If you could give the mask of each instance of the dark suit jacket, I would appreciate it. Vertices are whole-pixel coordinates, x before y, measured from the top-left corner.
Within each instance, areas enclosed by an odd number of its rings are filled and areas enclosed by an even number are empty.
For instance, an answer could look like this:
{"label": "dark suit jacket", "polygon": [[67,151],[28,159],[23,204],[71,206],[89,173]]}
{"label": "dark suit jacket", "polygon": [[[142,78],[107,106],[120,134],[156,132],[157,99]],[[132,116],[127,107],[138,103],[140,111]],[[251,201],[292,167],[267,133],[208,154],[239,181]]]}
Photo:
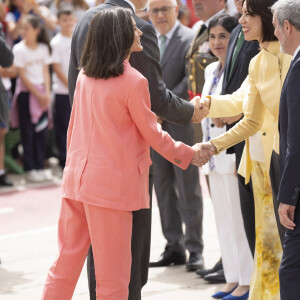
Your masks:
{"label": "dark suit jacket", "polygon": [[280,147],[280,158],[281,178],[279,190],[278,201],[287,204],[296,206],[299,197],[300,185],[300,107],[300,50],[294,60],[292,61],[290,69],[287,75],[283,86],[280,100],[279,117]]}
{"label": "dark suit jacket", "polygon": [[[6,68],[12,65],[14,56],[12,52],[5,39],[2,29],[2,25],[0,23],[0,66],[4,68]],[[8,126],[9,115],[9,111],[7,97],[7,93],[0,76],[0,122]]]}
{"label": "dark suit jacket", "polygon": [[179,24],[174,32],[172,37],[168,44],[161,60],[161,64],[163,75],[163,80],[169,90],[170,90],[179,97],[189,101],[188,88],[188,76],[186,68],[186,54],[192,41],[194,35],[193,31],[189,28]]}
{"label": "dark suit jacket", "polygon": [[[237,41],[242,27],[243,26],[239,25],[232,31],[230,38],[227,53],[224,69],[224,76],[222,88],[222,95],[231,94],[239,89],[248,74],[248,70],[251,59],[259,53],[259,46],[258,42],[252,42],[244,41],[237,55],[236,60],[231,73],[230,74],[232,60]],[[244,146],[244,141],[232,147],[227,150],[227,153],[237,153],[237,151],[242,153]],[[234,126],[237,122],[230,125],[226,125],[227,129],[228,130]]]}
{"label": "dark suit jacket", "polygon": [[[130,60],[130,64],[146,77],[149,83],[149,88],[151,99],[151,110],[164,119],[177,124],[182,125],[188,124],[193,115],[194,109],[192,104],[181,99],[168,90],[162,80],[162,74],[160,64],[160,57],[156,34],[154,28],[150,24],[133,14],[137,26],[143,33],[141,38],[141,42],[144,48],[142,52],[138,52],[132,53]],[[69,71],[69,90],[71,102],[72,102],[77,78],[79,72],[78,67],[80,59],[90,22],[94,15],[103,9],[110,8],[114,6],[119,6],[132,9],[128,3],[122,0],[107,0],[105,3],[89,10],[85,13],[77,25],[72,40],[71,57]]]}
{"label": "dark suit jacket", "polygon": [[[193,31],[191,29],[179,24],[167,46],[161,60],[163,79],[168,89],[169,89],[175,94],[185,100],[189,100],[188,87],[188,76],[186,66],[186,54],[193,39],[194,35]],[[189,145],[194,145],[193,134],[193,128],[191,123],[184,127],[168,122],[163,122],[162,126],[163,130],[167,131],[176,141],[181,141]]]}

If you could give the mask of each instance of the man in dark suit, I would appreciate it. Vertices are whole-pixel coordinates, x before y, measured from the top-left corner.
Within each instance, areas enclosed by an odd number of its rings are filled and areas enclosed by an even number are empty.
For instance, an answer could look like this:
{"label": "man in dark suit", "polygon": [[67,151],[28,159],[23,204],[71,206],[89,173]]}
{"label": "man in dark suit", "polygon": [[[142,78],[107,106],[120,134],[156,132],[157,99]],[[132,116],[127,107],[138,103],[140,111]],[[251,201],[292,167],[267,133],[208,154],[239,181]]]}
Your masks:
{"label": "man in dark suit", "polygon": [[[77,25],[72,40],[71,54],[68,80],[69,82],[69,94],[72,103],[77,78],[79,71],[78,69],[81,55],[91,19],[101,10],[119,6],[126,8],[131,9],[137,26],[143,33],[141,40],[143,47],[143,52],[132,53],[130,60],[130,64],[144,75],[148,79],[151,99],[151,108],[156,114],[165,119],[180,125],[187,125],[190,121],[197,122],[201,120],[203,110],[200,109],[199,99],[194,99],[190,102],[185,101],[176,96],[166,88],[162,78],[160,63],[160,55],[155,32],[152,26],[135,15],[135,9],[144,9],[148,0],[107,0],[105,3],[89,10],[85,13]],[[148,271],[150,247],[151,229],[151,209],[146,209],[133,212],[132,253],[132,260],[131,279],[129,287],[129,300],[137,300],[141,299],[141,288],[146,284],[148,277]],[[88,257],[88,271],[90,295],[90,299],[96,299],[95,288],[95,277],[92,253],[90,250]],[[151,197],[153,182],[153,172],[150,168],[149,185],[149,192]]]}
{"label": "man in dark suit", "polygon": [[283,255],[279,272],[280,284],[280,292],[282,300],[300,300],[300,205],[299,201],[300,183],[300,95],[300,0],[280,0],[272,7],[273,15],[273,21],[275,28],[275,34],[278,38],[280,42],[282,51],[293,56],[290,68],[283,85],[280,102],[279,115],[280,151],[280,169],[281,177],[278,196],[279,208],[279,216],[281,224],[287,228],[283,248]]}
{"label": "man in dark suit", "polygon": [[[150,267],[168,266],[172,264],[185,264],[188,271],[194,271],[199,268],[203,268],[203,262],[202,253],[203,249],[202,232],[203,207],[201,189],[199,179],[199,172],[197,167],[191,165],[187,170],[183,171],[166,160],[156,152],[153,154],[154,178],[154,185],[157,197],[161,220],[162,231],[167,243],[165,250],[157,261],[150,262]],[[178,15],[178,8],[176,0],[150,0],[148,6],[150,20],[156,29],[158,38],[161,55],[161,63],[163,74],[163,79],[167,87],[176,95],[188,101],[189,99],[187,82],[186,61],[185,57],[194,34],[192,30],[180,24],[177,19]],[[191,123],[184,127],[164,121],[162,121],[162,128],[170,134],[175,140],[184,142],[189,145],[193,145],[193,129]],[[190,255],[186,264],[186,248],[189,251]],[[184,222],[186,230],[184,235],[182,227]]]}

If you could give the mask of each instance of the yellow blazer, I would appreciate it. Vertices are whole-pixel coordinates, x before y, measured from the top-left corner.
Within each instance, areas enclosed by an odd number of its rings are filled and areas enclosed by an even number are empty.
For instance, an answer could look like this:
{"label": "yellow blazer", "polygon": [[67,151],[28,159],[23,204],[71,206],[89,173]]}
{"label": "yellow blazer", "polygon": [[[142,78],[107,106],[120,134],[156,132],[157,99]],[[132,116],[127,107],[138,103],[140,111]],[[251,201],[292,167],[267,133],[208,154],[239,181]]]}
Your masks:
{"label": "yellow blazer", "polygon": [[262,134],[262,141],[264,150],[266,166],[269,168],[272,149],[279,153],[279,142],[278,125],[279,105],[281,90],[291,62],[292,56],[280,52],[279,42],[270,42],[269,46],[252,59],[249,66],[249,75],[240,90],[231,95],[211,97],[211,105],[209,117],[232,116],[243,112],[244,118],[232,128],[221,136],[211,140],[218,153],[246,139],[244,151],[239,170],[239,173],[245,177],[247,183],[250,179],[251,163],[249,148],[249,137],[261,130]]}

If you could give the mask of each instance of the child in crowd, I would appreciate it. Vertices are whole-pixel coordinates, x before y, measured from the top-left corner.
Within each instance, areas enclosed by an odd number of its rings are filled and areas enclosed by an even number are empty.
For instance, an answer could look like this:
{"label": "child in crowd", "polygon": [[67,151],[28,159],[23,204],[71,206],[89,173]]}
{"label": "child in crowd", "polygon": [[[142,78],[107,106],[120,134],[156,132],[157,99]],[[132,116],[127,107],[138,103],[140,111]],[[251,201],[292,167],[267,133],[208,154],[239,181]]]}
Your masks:
{"label": "child in crowd", "polygon": [[66,157],[66,139],[67,131],[71,110],[70,102],[68,92],[68,78],[67,80],[71,48],[71,42],[73,30],[76,21],[73,12],[70,10],[60,10],[57,15],[58,21],[61,31],[51,40],[52,56],[51,60],[53,68],[53,81],[54,105],[54,122],[56,137],[56,141],[59,154],[59,162],[61,167],[64,169]]}
{"label": "child in crowd", "polygon": [[12,126],[15,127],[19,125],[21,133],[21,140],[23,147],[23,162],[27,180],[33,182],[38,182],[50,179],[51,175],[44,168],[44,161],[46,149],[46,134],[49,121],[48,116],[48,108],[51,100],[50,93],[50,78],[49,67],[51,48],[45,30],[40,21],[36,16],[30,15],[26,15],[22,23],[22,41],[13,47],[14,60],[14,64],[18,71],[19,76],[13,102],[12,115]]}
{"label": "child in crowd", "polygon": [[29,14],[36,15],[41,21],[45,26],[45,27],[49,32],[53,32],[56,28],[56,17],[52,14],[48,8],[44,6],[39,4],[36,0],[29,1],[19,0],[8,0],[8,8],[9,10],[5,16],[5,20],[7,24],[7,36],[8,40],[11,45],[17,44],[21,39],[21,32],[22,22],[24,17]]}
{"label": "child in crowd", "polygon": [[80,19],[84,12],[90,8],[89,4],[84,0],[55,0],[50,7],[51,12],[56,15],[59,10],[64,10],[69,9],[67,10],[72,10],[77,21]]}
{"label": "child in crowd", "polygon": [[[5,135],[7,132],[9,125],[9,110],[8,99],[6,91],[6,87],[4,86],[1,76],[0,78],[0,187],[4,186],[11,186],[12,184],[6,176],[4,168],[4,143]],[[13,55],[10,48],[7,44],[2,29],[2,24],[0,24],[0,77],[2,73],[3,68],[8,68],[13,62]]]}

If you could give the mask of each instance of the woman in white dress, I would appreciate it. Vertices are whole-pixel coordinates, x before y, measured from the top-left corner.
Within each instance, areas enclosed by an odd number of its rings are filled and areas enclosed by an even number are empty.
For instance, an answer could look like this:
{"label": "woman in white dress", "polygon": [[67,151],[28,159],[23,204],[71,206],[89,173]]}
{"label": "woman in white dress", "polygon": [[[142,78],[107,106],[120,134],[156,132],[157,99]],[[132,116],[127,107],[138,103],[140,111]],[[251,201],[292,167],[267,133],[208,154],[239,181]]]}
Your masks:
{"label": "woman in white dress", "polygon": [[[215,214],[218,237],[219,241],[226,284],[221,291],[220,291],[211,296],[218,299],[237,299],[242,300],[248,298],[249,288],[251,277],[253,260],[244,229],[241,211],[239,193],[234,154],[227,154],[223,152],[219,155],[211,158],[209,162],[202,169],[204,174],[208,175],[210,191]],[[202,96],[213,95],[217,95],[221,93],[223,78],[223,73],[229,39],[231,32],[237,24],[237,20],[227,15],[222,15],[212,20],[208,28],[209,32],[209,42],[211,51],[219,60],[207,66],[205,70],[205,84],[202,92]],[[221,119],[213,119],[207,118],[202,121],[203,138],[203,142],[207,142],[212,138],[218,136],[226,131],[224,124]]]}

